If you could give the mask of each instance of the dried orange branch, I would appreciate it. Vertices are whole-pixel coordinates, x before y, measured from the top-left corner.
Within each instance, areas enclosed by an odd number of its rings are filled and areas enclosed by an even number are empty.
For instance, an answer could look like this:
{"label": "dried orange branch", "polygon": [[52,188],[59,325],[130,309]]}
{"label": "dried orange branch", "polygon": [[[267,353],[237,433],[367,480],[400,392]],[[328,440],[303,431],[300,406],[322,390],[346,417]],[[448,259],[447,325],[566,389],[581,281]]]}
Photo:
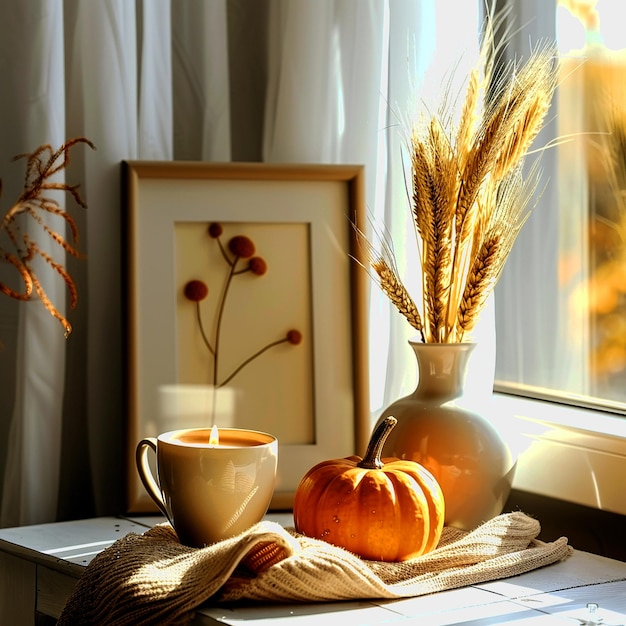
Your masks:
{"label": "dried orange branch", "polygon": [[[16,290],[0,281],[0,292],[14,299],[23,301],[32,299],[34,293],[38,296],[44,306],[64,327],[66,338],[72,331],[71,325],[48,296],[37,275],[33,265],[36,258],[43,259],[63,280],[69,290],[70,298],[70,309],[75,307],[77,300],[77,291],[75,283],[65,267],[46,252],[26,233],[22,231],[18,222],[18,216],[30,218],[41,227],[46,234],[68,254],[79,258],[80,254],[77,246],[79,233],[76,223],[70,213],[60,207],[57,201],[44,195],[48,191],[53,190],[67,192],[80,207],[87,208],[78,190],[79,186],[51,180],[53,176],[66,168],[70,160],[70,150],[75,144],[83,143],[94,149],[96,148],[87,138],[79,137],[69,140],[55,151],[49,144],[42,145],[30,154],[18,154],[13,160],[26,158],[26,169],[24,181],[24,188],[17,200],[6,213],[0,223],[0,233],[5,232],[12,250],[6,250],[0,246],[0,260],[15,267],[23,284],[22,290]],[[69,239],[46,223],[43,218],[44,213],[60,217],[71,233]],[[0,181],[0,194],[3,187]]]}

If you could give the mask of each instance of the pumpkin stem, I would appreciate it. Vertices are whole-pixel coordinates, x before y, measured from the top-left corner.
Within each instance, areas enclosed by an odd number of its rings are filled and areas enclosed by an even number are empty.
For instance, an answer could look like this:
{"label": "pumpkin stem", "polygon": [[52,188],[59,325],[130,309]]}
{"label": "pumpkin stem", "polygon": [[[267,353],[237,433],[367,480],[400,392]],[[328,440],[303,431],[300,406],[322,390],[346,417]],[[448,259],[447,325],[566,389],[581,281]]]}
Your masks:
{"label": "pumpkin stem", "polygon": [[364,469],[381,469],[384,465],[381,460],[382,450],[385,442],[391,431],[397,423],[397,419],[392,416],[388,416],[377,426],[370,439],[365,455],[362,460],[357,466]]}

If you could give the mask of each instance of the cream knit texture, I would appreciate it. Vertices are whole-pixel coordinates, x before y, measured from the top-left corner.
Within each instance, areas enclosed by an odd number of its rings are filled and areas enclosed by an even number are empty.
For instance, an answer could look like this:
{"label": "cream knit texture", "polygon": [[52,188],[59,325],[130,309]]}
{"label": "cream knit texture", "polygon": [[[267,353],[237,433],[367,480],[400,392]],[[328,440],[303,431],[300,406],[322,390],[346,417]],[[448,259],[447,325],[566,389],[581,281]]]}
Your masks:
{"label": "cream knit texture", "polygon": [[520,511],[499,515],[470,533],[446,526],[437,548],[426,555],[399,563],[366,561],[347,551],[322,541],[298,535],[292,528],[286,529],[274,522],[263,521],[239,536],[199,549],[181,545],[170,524],[161,524],[140,535],[132,533],[120,539],[93,559],[80,579],[58,622],[58,626],[95,624],[102,625],[183,624],[188,622],[199,605],[248,600],[267,602],[319,602],[332,600],[398,598],[417,596],[517,575],[567,558],[573,552],[565,537],[549,543],[536,540],[541,528],[538,521]]}

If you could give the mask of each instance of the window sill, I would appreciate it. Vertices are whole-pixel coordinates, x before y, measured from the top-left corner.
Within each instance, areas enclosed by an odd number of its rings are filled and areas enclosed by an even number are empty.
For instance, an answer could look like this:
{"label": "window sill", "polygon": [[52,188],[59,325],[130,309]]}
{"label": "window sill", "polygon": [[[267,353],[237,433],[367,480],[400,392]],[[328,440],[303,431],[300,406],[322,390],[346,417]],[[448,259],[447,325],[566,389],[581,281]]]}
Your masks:
{"label": "window sill", "polygon": [[494,396],[494,422],[500,426],[518,459],[513,488],[620,514],[626,515],[626,490],[618,477],[626,475],[626,418],[608,412],[573,407],[540,400],[533,400],[496,392]]}

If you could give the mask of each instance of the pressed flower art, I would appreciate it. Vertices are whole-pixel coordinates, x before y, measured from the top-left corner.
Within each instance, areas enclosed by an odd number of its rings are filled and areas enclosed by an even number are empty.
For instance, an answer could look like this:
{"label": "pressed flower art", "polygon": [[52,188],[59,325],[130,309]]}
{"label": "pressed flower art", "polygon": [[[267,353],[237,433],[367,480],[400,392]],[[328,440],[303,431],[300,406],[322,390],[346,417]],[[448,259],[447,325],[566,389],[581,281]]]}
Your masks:
{"label": "pressed flower art", "polygon": [[[302,333],[296,329],[288,329],[281,335],[250,352],[232,371],[222,374],[220,368],[220,351],[228,347],[223,344],[229,339],[223,336],[223,323],[229,292],[233,282],[244,275],[254,278],[259,278],[265,275],[268,270],[267,261],[261,256],[257,255],[255,243],[250,237],[240,234],[230,237],[225,245],[223,241],[224,230],[222,224],[215,222],[209,225],[207,229],[209,243],[213,240],[219,249],[226,271],[223,284],[209,287],[202,279],[194,278],[185,283],[183,290],[185,299],[195,306],[196,322],[204,345],[211,357],[212,365],[212,385],[216,388],[223,387],[232,381],[243,369],[269,350],[283,344],[295,346],[302,342]],[[207,331],[207,326],[203,318],[202,302],[211,296],[216,299],[215,318],[211,326],[212,332]],[[247,329],[241,328],[239,333],[244,334]],[[256,338],[250,336],[251,345]],[[251,306],[250,315],[254,314]]]}

